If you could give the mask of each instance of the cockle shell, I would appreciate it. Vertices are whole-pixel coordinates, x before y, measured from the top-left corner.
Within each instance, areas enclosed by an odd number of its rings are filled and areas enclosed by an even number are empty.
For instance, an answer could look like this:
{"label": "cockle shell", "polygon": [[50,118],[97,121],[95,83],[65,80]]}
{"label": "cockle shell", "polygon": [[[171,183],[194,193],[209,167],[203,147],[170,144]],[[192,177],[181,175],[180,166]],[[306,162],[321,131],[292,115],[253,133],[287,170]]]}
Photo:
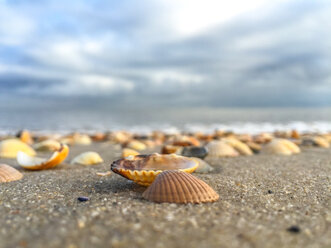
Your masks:
{"label": "cockle shell", "polygon": [[124,148],[122,151],[122,158],[125,158],[129,156],[135,156],[140,154],[140,153],[132,149],[128,148]]}
{"label": "cockle shell", "polygon": [[0,157],[9,158],[16,158],[18,152],[21,151],[31,156],[34,156],[36,153],[32,148],[25,143],[18,139],[8,139],[0,142]]}
{"label": "cockle shell", "polygon": [[201,180],[192,175],[185,172],[179,171],[171,171],[165,171],[158,175],[154,182],[147,188],[143,194],[144,198],[150,201],[161,203],[163,202],[176,203],[197,203],[214,202],[219,199],[219,195],[207,184]]}
{"label": "cockle shell", "polygon": [[226,142],[226,143],[230,145],[237,150],[240,154],[245,155],[252,155],[253,153],[249,147],[248,146],[248,145],[240,141],[235,138],[230,137],[228,138],[223,138],[222,140]]}
{"label": "cockle shell", "polygon": [[27,154],[23,152],[18,152],[17,157],[17,161],[19,165],[26,169],[31,170],[38,170],[49,169],[54,167],[63,162],[67,156],[69,152],[69,149],[67,145],[63,144],[62,144],[59,150],[55,151],[52,156],[48,159],[35,157],[32,157]]}
{"label": "cockle shell", "polygon": [[5,182],[9,182],[19,180],[23,177],[23,173],[22,175],[19,171],[12,167],[8,165],[4,164],[0,164],[0,183]]}
{"label": "cockle shell", "polygon": [[264,147],[263,148],[261,151],[262,153],[271,154],[275,154],[290,155],[298,153],[300,153],[300,149],[297,145],[290,141],[286,139],[283,139],[278,138],[274,139]]}
{"label": "cockle shell", "polygon": [[113,162],[111,166],[111,170],[120,175],[137,183],[141,185],[147,186],[151,184],[154,180],[157,175],[166,170],[181,170],[186,172],[191,173],[198,167],[198,162],[190,158],[185,157],[174,154],[166,155],[161,155],[156,153],[149,155],[144,155],[130,156],[126,158],[118,160]]}
{"label": "cockle shell", "polygon": [[71,164],[75,164],[90,165],[98,164],[103,162],[103,160],[99,154],[95,152],[84,152],[72,159]]}
{"label": "cockle shell", "polygon": [[37,143],[33,146],[37,151],[55,151],[61,148],[61,143],[57,141],[52,139],[48,139],[41,142]]}
{"label": "cockle shell", "polygon": [[238,156],[239,154],[234,148],[225,142],[223,141],[213,141],[209,143],[208,143],[206,147],[208,151],[208,155],[207,155],[206,159],[224,157],[231,157]]}

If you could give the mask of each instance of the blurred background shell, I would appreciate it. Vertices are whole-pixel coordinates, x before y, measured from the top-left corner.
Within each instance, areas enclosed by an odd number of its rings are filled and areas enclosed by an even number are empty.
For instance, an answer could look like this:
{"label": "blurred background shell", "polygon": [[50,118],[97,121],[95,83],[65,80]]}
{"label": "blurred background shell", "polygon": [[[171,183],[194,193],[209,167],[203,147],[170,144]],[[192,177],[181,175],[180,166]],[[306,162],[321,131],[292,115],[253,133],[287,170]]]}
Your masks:
{"label": "blurred background shell", "polygon": [[249,146],[246,144],[233,137],[230,137],[221,139],[231,146],[242,155],[252,155],[253,153]]}
{"label": "blurred background shell", "polygon": [[90,165],[98,164],[103,162],[103,160],[99,154],[95,152],[89,151],[91,152],[86,152],[82,153],[74,158],[72,159],[71,164],[75,164]]}
{"label": "blurred background shell", "polygon": [[150,201],[161,203],[163,202],[176,203],[198,203],[213,202],[219,200],[219,195],[207,184],[201,180],[190,174],[180,171],[165,171],[159,174],[155,180],[147,189],[143,194],[144,198]]}
{"label": "blurred background shell", "polygon": [[8,165],[4,164],[0,164],[0,183],[3,182],[8,182],[20,180],[23,176],[19,171],[12,167]]}
{"label": "blurred background shell", "polygon": [[290,155],[300,153],[300,149],[297,145],[290,141],[286,139],[277,138],[275,139],[274,139],[269,143],[262,148],[261,152],[267,154],[273,154]]}
{"label": "blurred background shell", "polygon": [[208,154],[206,158],[207,159],[214,158],[227,157],[231,157],[238,156],[239,154],[234,148],[225,142],[223,141],[212,141],[206,145],[207,151],[208,149]]}
{"label": "blurred background shell", "polygon": [[0,157],[9,158],[16,158],[18,152],[21,151],[31,156],[35,156],[36,153],[30,146],[18,139],[7,139],[0,142]]}

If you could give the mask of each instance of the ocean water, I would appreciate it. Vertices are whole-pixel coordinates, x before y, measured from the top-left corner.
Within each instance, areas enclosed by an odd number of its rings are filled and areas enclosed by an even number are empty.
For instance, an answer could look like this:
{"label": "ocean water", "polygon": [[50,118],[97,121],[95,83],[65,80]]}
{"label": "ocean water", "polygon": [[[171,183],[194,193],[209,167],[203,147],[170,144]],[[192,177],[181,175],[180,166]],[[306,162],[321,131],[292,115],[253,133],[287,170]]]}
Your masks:
{"label": "ocean water", "polygon": [[66,133],[74,131],[82,131],[86,132],[120,130],[124,129],[139,133],[147,133],[153,130],[162,130],[170,133],[180,131],[202,131],[207,133],[219,129],[243,133],[251,133],[266,132],[278,130],[290,130],[294,129],[304,132],[331,132],[331,108],[214,108],[210,107],[174,108],[134,108],[130,107],[116,108],[112,108],[102,107],[98,108],[76,107],[66,108],[6,108],[4,107],[0,108],[0,133],[14,133],[21,129],[26,129],[39,132],[57,132]]}

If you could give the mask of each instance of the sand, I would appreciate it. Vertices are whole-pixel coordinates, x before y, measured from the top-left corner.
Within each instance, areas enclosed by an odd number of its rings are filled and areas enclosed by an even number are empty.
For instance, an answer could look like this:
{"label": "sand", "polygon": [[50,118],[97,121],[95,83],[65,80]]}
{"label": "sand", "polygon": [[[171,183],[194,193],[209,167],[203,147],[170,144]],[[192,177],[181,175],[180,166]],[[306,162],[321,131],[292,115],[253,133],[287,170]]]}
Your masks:
{"label": "sand", "polygon": [[[198,205],[156,204],[142,199],[142,193],[145,188],[135,184],[113,173],[109,176],[103,177],[96,175],[97,172],[107,172],[112,161],[120,156],[119,147],[103,143],[90,146],[72,146],[68,160],[81,152],[90,150],[99,152],[106,162],[100,165],[87,166],[64,164],[55,169],[35,172],[23,171],[24,179],[15,182],[0,184],[0,247],[44,247],[183,247],[331,247],[331,149],[314,148],[304,149],[303,153],[294,156],[256,155],[249,157],[226,158],[211,162],[216,169],[212,174],[194,174],[214,188],[221,195],[218,202]],[[18,167],[14,159],[0,159],[0,162]],[[76,199],[81,196],[89,197],[90,201],[80,202]]]}

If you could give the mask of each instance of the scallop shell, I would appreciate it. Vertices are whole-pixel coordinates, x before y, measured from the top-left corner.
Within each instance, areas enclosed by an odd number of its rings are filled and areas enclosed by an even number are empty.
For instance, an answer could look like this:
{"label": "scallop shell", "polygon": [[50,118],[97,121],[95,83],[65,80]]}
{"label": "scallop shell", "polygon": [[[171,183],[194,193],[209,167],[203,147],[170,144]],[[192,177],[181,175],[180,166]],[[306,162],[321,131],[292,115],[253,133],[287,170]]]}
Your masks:
{"label": "scallop shell", "polygon": [[31,170],[38,170],[49,169],[54,167],[63,162],[67,156],[69,152],[69,149],[67,145],[63,144],[62,144],[59,150],[55,151],[49,159],[34,157],[32,157],[27,154],[23,152],[18,152],[17,157],[17,161],[19,165],[26,169]]}
{"label": "scallop shell", "polygon": [[0,164],[0,183],[3,182],[8,182],[20,180],[23,176],[19,171],[12,167],[8,165],[4,164]]}
{"label": "scallop shell", "polygon": [[98,164],[103,162],[103,160],[99,154],[95,152],[84,152],[72,159],[71,164],[75,164],[90,165]]}
{"label": "scallop shell", "polygon": [[55,151],[61,148],[61,143],[57,141],[52,139],[48,139],[41,142],[37,143],[33,146],[37,151]]}
{"label": "scallop shell", "polygon": [[135,150],[127,148],[124,148],[122,151],[122,158],[125,158],[129,156],[134,156],[139,155],[139,152],[135,151]]}
{"label": "scallop shell", "polygon": [[225,141],[225,142],[230,145],[237,150],[240,154],[245,155],[252,155],[253,153],[249,146],[244,143],[240,141],[235,138],[225,138],[221,140]]}
{"label": "scallop shell", "polygon": [[0,157],[9,158],[16,158],[18,152],[21,151],[31,156],[33,156],[36,154],[34,150],[29,146],[25,143],[18,139],[8,139],[0,142]]}
{"label": "scallop shell", "polygon": [[275,154],[290,155],[298,153],[300,153],[300,149],[297,145],[290,141],[289,140],[277,138],[278,139],[274,139],[264,147],[263,148],[261,151],[262,153],[271,154]]}
{"label": "scallop shell", "polygon": [[231,157],[238,156],[239,154],[234,148],[225,142],[223,141],[213,141],[209,143],[208,143],[206,147],[208,151],[208,155],[207,155],[206,159],[224,157]]}
{"label": "scallop shell", "polygon": [[176,203],[197,203],[214,202],[219,199],[219,195],[207,184],[201,180],[188,173],[180,171],[165,171],[160,174],[151,185],[143,194],[144,198],[150,201],[161,203],[163,202]]}
{"label": "scallop shell", "polygon": [[192,159],[186,157],[180,156],[174,154],[166,155],[161,155],[156,153],[149,155],[144,155],[130,156],[126,158],[118,160],[113,162],[111,166],[111,170],[120,175],[137,183],[141,185],[148,186],[153,182],[157,175],[166,170],[181,170],[186,172],[191,173],[198,167],[198,162]]}

